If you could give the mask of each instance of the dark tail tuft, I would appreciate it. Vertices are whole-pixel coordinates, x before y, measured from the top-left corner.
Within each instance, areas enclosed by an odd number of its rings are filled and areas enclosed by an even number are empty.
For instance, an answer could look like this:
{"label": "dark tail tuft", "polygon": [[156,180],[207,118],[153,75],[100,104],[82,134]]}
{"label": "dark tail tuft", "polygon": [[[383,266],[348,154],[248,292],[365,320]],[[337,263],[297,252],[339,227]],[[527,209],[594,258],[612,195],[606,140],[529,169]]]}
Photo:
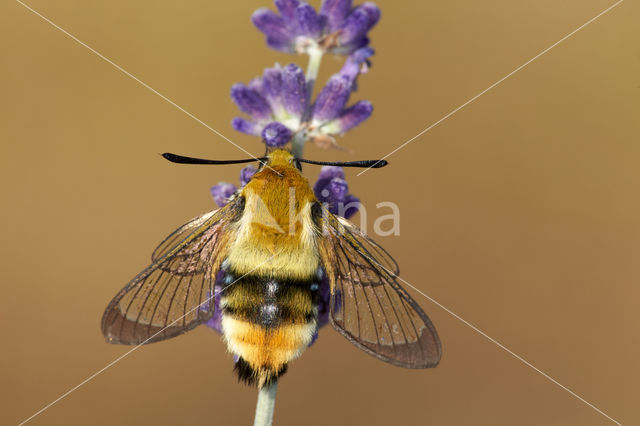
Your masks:
{"label": "dark tail tuft", "polygon": [[266,368],[254,369],[247,361],[240,357],[235,363],[234,370],[238,376],[239,381],[251,386],[261,387],[270,385],[276,382],[287,370],[287,364],[285,364],[277,370],[274,370]]}

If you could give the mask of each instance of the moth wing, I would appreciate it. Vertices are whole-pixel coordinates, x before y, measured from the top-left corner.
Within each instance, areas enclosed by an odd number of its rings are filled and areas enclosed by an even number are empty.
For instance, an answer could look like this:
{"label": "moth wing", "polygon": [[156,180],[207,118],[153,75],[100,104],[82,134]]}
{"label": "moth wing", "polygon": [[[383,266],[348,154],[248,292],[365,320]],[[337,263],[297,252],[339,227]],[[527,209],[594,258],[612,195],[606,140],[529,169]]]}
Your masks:
{"label": "moth wing", "polygon": [[320,250],[324,269],[328,276],[331,286],[330,320],[334,328],[360,349],[388,363],[407,368],[427,368],[437,366],[441,357],[441,344],[436,331],[430,320],[414,299],[399,285],[394,271],[384,265],[389,263],[389,255],[374,243],[353,225],[325,211],[323,221],[325,237],[321,239]]}
{"label": "moth wing", "polygon": [[165,255],[178,243],[184,239],[188,235],[196,229],[200,227],[208,221],[218,210],[215,210],[196,217],[188,221],[166,237],[154,250],[151,257],[152,262],[156,261],[164,255]]}
{"label": "moth wing", "polygon": [[235,207],[231,203],[224,208],[205,214],[189,222],[166,238],[154,252],[153,262],[129,282],[113,299],[107,307],[102,318],[102,332],[108,342],[132,345],[155,342],[177,336],[211,318],[214,312],[214,291],[215,277],[223,258],[228,237],[226,230],[230,217],[234,215]]}
{"label": "moth wing", "polygon": [[356,226],[343,217],[334,216],[334,219],[338,221],[339,225],[343,226],[345,230],[349,232],[349,235],[360,248],[366,253],[370,253],[370,256],[378,262],[379,266],[397,276],[398,276],[400,272],[398,263],[395,260],[386,250],[369,237],[361,230]]}

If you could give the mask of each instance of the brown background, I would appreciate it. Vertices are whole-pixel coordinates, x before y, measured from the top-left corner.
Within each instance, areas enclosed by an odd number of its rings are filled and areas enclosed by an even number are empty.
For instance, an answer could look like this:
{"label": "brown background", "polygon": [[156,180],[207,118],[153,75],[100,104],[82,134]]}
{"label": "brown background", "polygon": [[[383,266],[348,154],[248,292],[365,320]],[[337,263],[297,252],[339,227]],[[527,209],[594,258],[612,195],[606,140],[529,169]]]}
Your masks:
{"label": "brown background", "polygon": [[[362,198],[374,220],[377,202],[391,200],[401,207],[401,236],[378,239],[399,259],[404,278],[624,424],[640,424],[637,402],[640,389],[638,304],[640,271],[640,144],[640,32],[638,3],[628,0],[390,158],[391,167],[357,176],[349,171],[352,192]],[[2,271],[0,424],[16,424],[130,349],[105,343],[99,329],[100,316],[109,299],[148,262],[151,250],[164,235],[189,218],[214,207],[207,190],[221,179],[236,182],[239,167],[175,167],[156,155],[164,150],[223,159],[247,156],[15,2],[1,5],[1,217],[0,267]],[[419,294],[412,292],[437,325],[445,349],[442,364],[433,371],[409,371],[386,365],[359,351],[328,327],[322,331],[319,342],[291,366],[279,389],[275,424],[604,425],[608,420],[504,351]],[[309,158],[358,159],[382,156],[611,5],[613,1],[527,2],[454,0],[445,2],[379,1],[384,17],[372,35],[376,53],[372,72],[362,79],[355,99],[371,99],[376,109],[371,120],[339,141],[355,151],[355,155],[306,149]],[[251,152],[262,154],[258,140],[233,132],[229,120],[238,113],[228,96],[233,82],[246,81],[274,63],[305,60],[268,50],[248,19],[253,9],[270,1],[120,1],[103,2],[31,0],[31,6]],[[251,424],[256,392],[236,383],[231,360],[217,334],[203,327],[176,339],[140,348],[33,420],[32,424],[212,425]],[[340,59],[325,58],[321,82],[339,67]],[[316,167],[306,170],[315,179]]]}

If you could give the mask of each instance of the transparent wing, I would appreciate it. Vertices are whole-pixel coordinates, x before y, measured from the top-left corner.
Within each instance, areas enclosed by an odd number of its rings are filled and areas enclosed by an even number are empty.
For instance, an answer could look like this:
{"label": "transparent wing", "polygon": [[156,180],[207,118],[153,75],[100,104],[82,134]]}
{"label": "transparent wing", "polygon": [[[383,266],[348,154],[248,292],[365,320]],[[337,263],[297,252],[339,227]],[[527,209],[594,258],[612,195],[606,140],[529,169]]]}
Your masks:
{"label": "transparent wing", "polygon": [[159,341],[181,334],[207,320],[213,315],[214,305],[213,299],[215,276],[221,262],[226,239],[225,226],[233,212],[233,206],[229,205],[224,208],[204,215],[191,221],[171,234],[154,252],[153,263],[131,280],[114,298],[105,310],[102,320],[102,331],[108,342],[132,345]]}
{"label": "transparent wing", "polygon": [[153,262],[157,261],[160,258],[165,255],[178,243],[184,239],[188,235],[196,229],[200,227],[208,221],[218,210],[215,210],[192,219],[178,228],[164,239],[154,250],[151,257]]}
{"label": "transparent wing", "polygon": [[381,267],[397,276],[398,276],[400,272],[398,264],[388,252],[365,234],[357,227],[343,217],[335,216],[334,217],[344,228],[345,234],[349,236],[350,239],[353,239],[359,247],[377,261]]}
{"label": "transparent wing", "polygon": [[436,331],[428,317],[412,297],[398,284],[395,272],[385,265],[396,263],[388,254],[359,231],[354,232],[355,227],[325,211],[325,225],[326,238],[322,238],[321,251],[324,270],[328,275],[331,285],[330,321],[336,329],[362,350],[380,359],[395,365],[410,368],[426,368],[436,366],[441,358],[441,345]]}

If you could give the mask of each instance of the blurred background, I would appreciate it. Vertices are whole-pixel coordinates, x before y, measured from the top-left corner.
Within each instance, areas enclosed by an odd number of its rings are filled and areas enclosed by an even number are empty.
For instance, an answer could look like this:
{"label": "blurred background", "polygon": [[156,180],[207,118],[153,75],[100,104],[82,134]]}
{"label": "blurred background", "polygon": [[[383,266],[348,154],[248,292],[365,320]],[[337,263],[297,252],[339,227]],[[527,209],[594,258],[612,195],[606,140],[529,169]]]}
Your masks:
{"label": "blurred background", "polygon": [[[351,192],[361,198],[368,210],[369,230],[377,215],[376,203],[393,200],[401,210],[401,235],[377,239],[400,262],[403,278],[620,422],[638,425],[639,366],[640,190],[640,49],[639,5],[628,0],[390,157],[390,167],[356,176],[358,170],[347,171]],[[221,180],[237,183],[240,167],[179,167],[160,159],[163,151],[220,159],[246,158],[245,154],[15,2],[0,5],[0,96],[0,182],[2,195],[0,253],[2,275],[0,424],[17,424],[130,349],[106,344],[98,327],[102,312],[115,293],[149,262],[151,250],[170,231],[192,217],[215,208],[208,189]],[[279,387],[275,418],[277,425],[416,424],[441,425],[605,425],[611,422],[418,293],[409,290],[431,317],[443,341],[443,360],[437,369],[412,371],[389,366],[356,349],[328,326],[321,331],[319,341],[291,366]],[[507,0],[427,2],[379,0],[383,18],[372,33],[373,67],[351,100],[369,99],[376,109],[370,120],[338,141],[355,154],[306,147],[307,158],[343,160],[383,156],[614,3],[606,0],[512,2]],[[239,113],[228,95],[233,82],[246,82],[276,62],[306,64],[306,59],[269,50],[248,18],[258,6],[274,7],[268,1],[30,1],[30,6],[255,155],[264,151],[257,139],[232,131],[229,121]],[[217,333],[201,327],[176,339],[140,348],[32,420],[33,425],[176,425],[248,425],[253,421],[256,391],[237,383],[226,349]],[[342,65],[342,58],[325,57],[319,85]],[[313,181],[319,168],[305,167]]]}

